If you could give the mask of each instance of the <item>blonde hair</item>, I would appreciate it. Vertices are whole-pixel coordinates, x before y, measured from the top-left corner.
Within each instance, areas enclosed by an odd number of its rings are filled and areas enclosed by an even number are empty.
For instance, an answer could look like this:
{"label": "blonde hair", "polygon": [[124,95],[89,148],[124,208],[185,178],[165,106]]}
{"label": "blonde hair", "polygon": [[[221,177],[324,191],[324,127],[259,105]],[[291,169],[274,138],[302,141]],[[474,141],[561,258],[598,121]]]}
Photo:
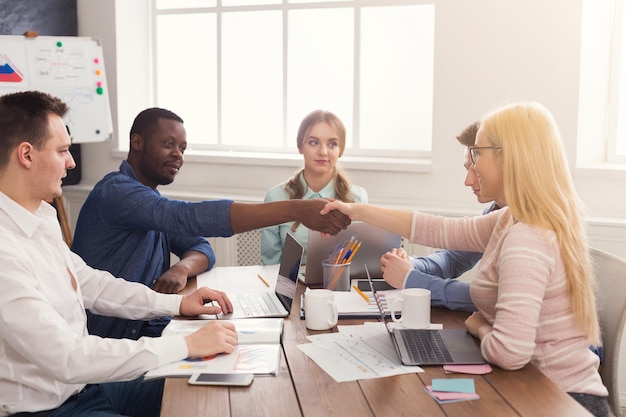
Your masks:
{"label": "blonde hair", "polygon": [[[337,135],[340,152],[338,157],[341,157],[344,151],[346,143],[346,129],[341,119],[331,112],[322,110],[314,110],[303,119],[299,127],[297,137],[297,146],[300,151],[312,128],[320,122],[324,122],[331,126]],[[350,190],[350,182],[346,175],[335,166],[333,170],[332,179],[334,183],[336,199],[346,202],[355,202],[354,197]],[[301,199],[306,191],[299,178],[305,168],[300,168],[288,181],[285,188],[291,199]],[[297,222],[292,225],[292,231],[296,230],[300,223]]]}
{"label": "blonde hair", "polygon": [[600,345],[600,332],[596,308],[595,289],[595,278],[583,221],[583,206],[575,189],[563,148],[559,130],[550,112],[539,103],[519,103],[504,107],[486,116],[481,123],[482,132],[493,146],[501,147],[493,151],[501,153],[503,160],[503,179],[505,200],[515,219],[526,224],[546,230],[552,230],[556,235],[565,269],[574,316],[591,343]]}

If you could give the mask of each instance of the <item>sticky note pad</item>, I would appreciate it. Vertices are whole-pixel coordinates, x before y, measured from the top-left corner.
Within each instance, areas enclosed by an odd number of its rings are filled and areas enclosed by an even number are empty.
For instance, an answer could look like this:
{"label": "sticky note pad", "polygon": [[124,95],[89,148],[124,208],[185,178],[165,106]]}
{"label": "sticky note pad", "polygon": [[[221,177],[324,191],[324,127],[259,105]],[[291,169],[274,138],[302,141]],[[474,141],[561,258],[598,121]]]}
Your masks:
{"label": "sticky note pad", "polygon": [[466,393],[437,392],[433,392],[432,386],[426,386],[425,391],[435,399],[438,403],[442,404],[479,399],[478,394]]}
{"label": "sticky note pad", "polygon": [[473,374],[480,375],[490,373],[492,369],[489,364],[469,365],[454,365],[448,364],[450,365],[444,365],[444,371],[447,373],[458,373]]}
{"label": "sticky note pad", "polygon": [[432,379],[432,390],[439,392],[446,392],[469,393],[475,393],[474,379],[469,378],[456,378],[452,379]]}

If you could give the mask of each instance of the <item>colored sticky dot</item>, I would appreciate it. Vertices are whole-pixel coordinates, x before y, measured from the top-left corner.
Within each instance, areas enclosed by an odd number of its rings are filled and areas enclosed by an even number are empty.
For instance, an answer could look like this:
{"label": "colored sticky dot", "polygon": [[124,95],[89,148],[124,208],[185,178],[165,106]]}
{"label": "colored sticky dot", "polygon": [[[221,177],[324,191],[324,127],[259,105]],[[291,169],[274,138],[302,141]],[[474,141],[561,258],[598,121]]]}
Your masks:
{"label": "colored sticky dot", "polygon": [[102,95],[104,90],[103,89],[102,87],[98,87],[96,90],[97,94]]}
{"label": "colored sticky dot", "polygon": [[95,58],[94,61],[94,63],[98,64],[100,62],[99,59],[100,58]]}
{"label": "colored sticky dot", "polygon": [[56,44],[57,47],[62,47],[63,45],[64,44],[60,41],[59,40]]}
{"label": "colored sticky dot", "polygon": [[101,71],[100,70],[96,70],[95,73],[97,75],[101,75]]}
{"label": "colored sticky dot", "polygon": [[98,87],[101,87],[102,86],[102,82],[100,81],[98,81],[97,84]]}

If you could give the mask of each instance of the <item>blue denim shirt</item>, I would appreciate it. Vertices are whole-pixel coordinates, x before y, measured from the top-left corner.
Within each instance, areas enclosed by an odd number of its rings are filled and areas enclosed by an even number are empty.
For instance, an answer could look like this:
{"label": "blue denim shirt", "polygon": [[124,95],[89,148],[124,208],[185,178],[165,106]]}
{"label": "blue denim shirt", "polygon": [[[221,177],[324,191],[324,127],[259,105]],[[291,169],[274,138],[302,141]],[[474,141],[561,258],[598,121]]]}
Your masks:
{"label": "blue denim shirt", "polygon": [[423,288],[431,290],[431,305],[438,307],[445,307],[451,310],[472,311],[477,310],[471,299],[469,291],[469,283],[455,279],[469,270],[480,260],[483,254],[479,252],[472,252],[448,250],[441,250],[426,257],[412,258],[413,268],[409,273],[405,281],[405,288]]}
{"label": "blue denim shirt", "polygon": [[[200,251],[208,257],[210,266],[215,265],[215,254],[205,237],[227,237],[233,235],[230,220],[231,200],[192,202],[168,199],[155,190],[142,184],[127,161],[123,161],[118,172],[108,173],[91,191],[80,212],[75,231],[72,250],[83,258],[87,264],[97,269],[106,270],[129,281],[140,282],[152,288],[154,283],[170,266],[170,252],[180,257],[188,251]],[[141,334],[143,321],[121,319],[96,315],[88,313],[88,327],[90,334],[106,337],[137,339]],[[170,318],[163,318],[149,322],[157,326],[166,324]]]}

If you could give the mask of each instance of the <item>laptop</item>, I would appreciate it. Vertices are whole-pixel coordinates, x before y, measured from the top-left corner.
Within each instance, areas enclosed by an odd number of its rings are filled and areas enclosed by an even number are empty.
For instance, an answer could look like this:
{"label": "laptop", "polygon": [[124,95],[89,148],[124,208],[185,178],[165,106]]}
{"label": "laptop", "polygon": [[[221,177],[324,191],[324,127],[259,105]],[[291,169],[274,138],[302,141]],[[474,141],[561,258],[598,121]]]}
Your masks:
{"label": "laptop", "polygon": [[286,237],[282,258],[279,268],[278,276],[274,293],[269,291],[261,292],[239,293],[229,296],[234,308],[234,312],[230,314],[222,314],[218,315],[218,319],[252,318],[259,317],[285,317],[289,316],[296,292],[299,270],[304,251],[303,247],[289,232]]}
{"label": "laptop", "polygon": [[411,366],[457,364],[482,364],[486,363],[477,344],[477,340],[464,329],[416,329],[400,328],[396,326],[391,326],[380,301],[366,265],[365,269],[372,293],[378,307],[381,318],[403,365]]}
{"label": "laptop", "polygon": [[342,243],[350,240],[353,236],[363,243],[352,259],[350,267],[350,275],[352,279],[359,278],[365,278],[366,274],[363,266],[367,264],[374,267],[369,272],[376,278],[382,277],[382,272],[380,268],[380,257],[389,250],[400,247],[401,243],[401,236],[363,222],[353,222],[346,229],[331,237],[327,237],[313,231],[309,231],[307,250],[307,256],[303,280],[306,285],[322,284],[323,280],[323,274],[322,261],[328,259],[330,254]]}

